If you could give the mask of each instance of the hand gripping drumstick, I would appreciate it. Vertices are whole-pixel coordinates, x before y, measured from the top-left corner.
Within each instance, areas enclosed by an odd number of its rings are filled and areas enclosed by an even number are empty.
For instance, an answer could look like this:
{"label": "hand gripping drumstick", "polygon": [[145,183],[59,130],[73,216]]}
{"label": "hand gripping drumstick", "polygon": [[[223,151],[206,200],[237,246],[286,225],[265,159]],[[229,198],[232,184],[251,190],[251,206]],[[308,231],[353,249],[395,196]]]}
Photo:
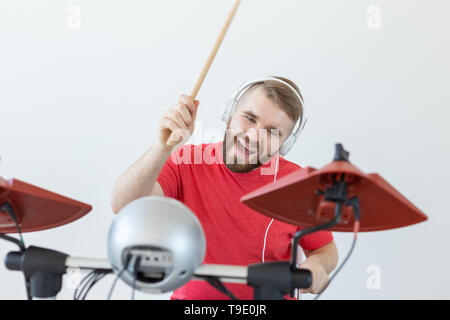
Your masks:
{"label": "hand gripping drumstick", "polygon": [[[191,94],[192,99],[195,100],[195,99],[206,76],[212,63],[221,44],[227,31],[236,12],[240,3],[240,0],[236,0],[234,5],[232,9],[229,14],[225,23],[207,60],[204,66]],[[167,141],[167,146],[172,147],[179,143],[180,139],[176,137],[172,131],[172,133]]]}

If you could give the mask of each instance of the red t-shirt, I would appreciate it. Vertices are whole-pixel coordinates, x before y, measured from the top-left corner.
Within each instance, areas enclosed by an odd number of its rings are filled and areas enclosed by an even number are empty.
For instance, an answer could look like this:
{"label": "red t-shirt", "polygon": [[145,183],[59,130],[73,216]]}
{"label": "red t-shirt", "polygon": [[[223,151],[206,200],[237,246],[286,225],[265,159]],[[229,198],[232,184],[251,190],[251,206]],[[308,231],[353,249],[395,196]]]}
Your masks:
{"label": "red t-shirt", "polygon": [[[275,163],[276,158],[260,167],[248,173],[235,173],[229,170],[222,161],[222,142],[209,144],[195,145],[186,145],[176,150],[167,161],[163,167],[157,179],[163,190],[165,196],[174,198],[182,202],[196,214],[203,228],[206,239],[206,254],[203,264],[247,265],[262,262],[262,256],[265,233],[269,224],[272,219],[249,208],[239,201],[242,196],[264,185],[274,181]],[[300,227],[282,222],[274,219],[267,234],[264,262],[290,260],[292,236]],[[193,280],[174,291],[170,299],[213,300],[228,299],[228,297],[204,281]],[[319,231],[303,237],[300,242],[301,248],[309,250],[313,250],[323,246],[333,240],[332,232],[326,231]],[[226,287],[239,299],[253,300],[253,288],[243,284],[224,283]],[[277,179],[300,168],[299,166],[280,157]]]}

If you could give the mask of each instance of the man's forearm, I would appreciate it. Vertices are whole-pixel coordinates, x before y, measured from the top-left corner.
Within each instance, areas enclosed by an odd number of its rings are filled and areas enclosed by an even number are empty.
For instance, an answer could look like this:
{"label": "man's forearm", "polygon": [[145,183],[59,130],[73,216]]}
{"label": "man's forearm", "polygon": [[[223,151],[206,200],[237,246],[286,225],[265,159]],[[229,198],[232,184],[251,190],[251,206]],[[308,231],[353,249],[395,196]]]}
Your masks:
{"label": "man's forearm", "polygon": [[333,241],[322,247],[312,251],[304,251],[308,261],[316,263],[320,263],[324,267],[328,274],[332,272],[335,268],[338,260],[337,249],[335,245],[334,241]]}
{"label": "man's forearm", "polygon": [[116,213],[127,204],[132,201],[145,196],[151,195],[155,182],[163,166],[170,155],[170,150],[156,143],[140,158],[119,177],[115,184],[112,197],[111,205],[114,213]]}

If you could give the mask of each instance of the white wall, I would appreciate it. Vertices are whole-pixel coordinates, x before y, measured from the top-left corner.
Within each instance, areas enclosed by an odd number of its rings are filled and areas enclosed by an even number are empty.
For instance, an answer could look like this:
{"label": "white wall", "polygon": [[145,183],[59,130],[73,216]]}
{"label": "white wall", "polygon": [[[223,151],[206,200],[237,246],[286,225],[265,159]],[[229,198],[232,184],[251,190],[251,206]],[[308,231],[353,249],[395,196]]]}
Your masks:
{"label": "white wall", "polygon": [[[361,234],[352,258],[324,295],[324,299],[360,298],[365,299],[449,299],[447,272],[450,266],[448,250],[448,192],[450,152],[449,102],[450,98],[450,43],[449,2],[444,0],[344,1],[244,0],[199,94],[200,106],[201,136],[207,129],[222,128],[220,117],[227,100],[237,86],[245,80],[262,75],[283,75],[295,81],[303,91],[309,116],[308,125],[301,140],[287,158],[304,166],[320,167],[332,160],[334,142],[342,142],[351,153],[351,160],[365,172],[378,172],[429,216],[429,221],[402,229]],[[215,0],[115,1],[97,0],[49,1],[0,1],[0,175],[9,178],[15,177],[93,205],[93,211],[78,221],[55,229],[24,234],[26,243],[60,250],[75,256],[106,257],[106,236],[113,217],[109,203],[113,182],[133,161],[149,148],[156,137],[159,118],[165,109],[175,103],[180,93],[189,94],[233,2]],[[23,299],[25,295],[22,274],[8,271],[0,263],[0,299]],[[371,264],[380,267],[381,289],[369,289],[365,283],[371,277],[366,271]],[[93,289],[90,298],[105,299],[113,279],[111,275]],[[381,29],[370,29],[367,25],[370,5],[376,5],[381,15]],[[341,260],[350,246],[351,234],[334,233]],[[113,297],[129,299],[131,290],[120,282]],[[0,241],[0,256],[16,247]],[[137,293],[139,299],[167,299],[169,295],[154,296]],[[70,299],[73,291],[65,285],[59,298]],[[74,15],[74,8],[81,13],[79,22]]]}

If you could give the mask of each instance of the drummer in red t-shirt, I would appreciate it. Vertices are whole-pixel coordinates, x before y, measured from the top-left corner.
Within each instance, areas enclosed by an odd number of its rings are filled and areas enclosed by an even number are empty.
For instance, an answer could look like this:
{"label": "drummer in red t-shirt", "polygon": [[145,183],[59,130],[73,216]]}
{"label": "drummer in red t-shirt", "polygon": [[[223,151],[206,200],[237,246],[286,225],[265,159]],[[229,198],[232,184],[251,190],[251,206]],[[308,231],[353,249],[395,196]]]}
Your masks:
{"label": "drummer in red t-shirt", "polygon": [[[292,238],[299,227],[272,219],[247,207],[239,201],[242,196],[293,171],[298,170],[299,166],[279,156],[285,150],[286,142],[302,123],[303,112],[303,100],[297,86],[290,80],[280,77],[248,82],[246,89],[240,88],[241,96],[236,97],[237,102],[228,113],[226,133],[222,142],[198,145],[182,145],[193,133],[199,102],[186,95],[181,95],[177,104],[166,112],[160,122],[158,141],[119,178],[114,187],[112,202],[113,212],[117,212],[128,203],[138,198],[150,195],[172,197],[182,202],[196,214],[204,229],[207,245],[204,263],[213,264],[246,265],[263,262],[289,260],[292,246]],[[302,237],[300,244],[307,259],[300,266],[312,271],[313,281],[311,287],[301,292],[320,293],[329,281],[329,274],[337,265],[337,251],[331,232],[319,231]],[[228,299],[226,295],[218,291],[205,282],[193,280],[173,292],[172,299]],[[253,289],[245,284],[226,284],[227,288],[239,299],[253,299]],[[168,139],[179,143],[174,147],[167,146]]]}

